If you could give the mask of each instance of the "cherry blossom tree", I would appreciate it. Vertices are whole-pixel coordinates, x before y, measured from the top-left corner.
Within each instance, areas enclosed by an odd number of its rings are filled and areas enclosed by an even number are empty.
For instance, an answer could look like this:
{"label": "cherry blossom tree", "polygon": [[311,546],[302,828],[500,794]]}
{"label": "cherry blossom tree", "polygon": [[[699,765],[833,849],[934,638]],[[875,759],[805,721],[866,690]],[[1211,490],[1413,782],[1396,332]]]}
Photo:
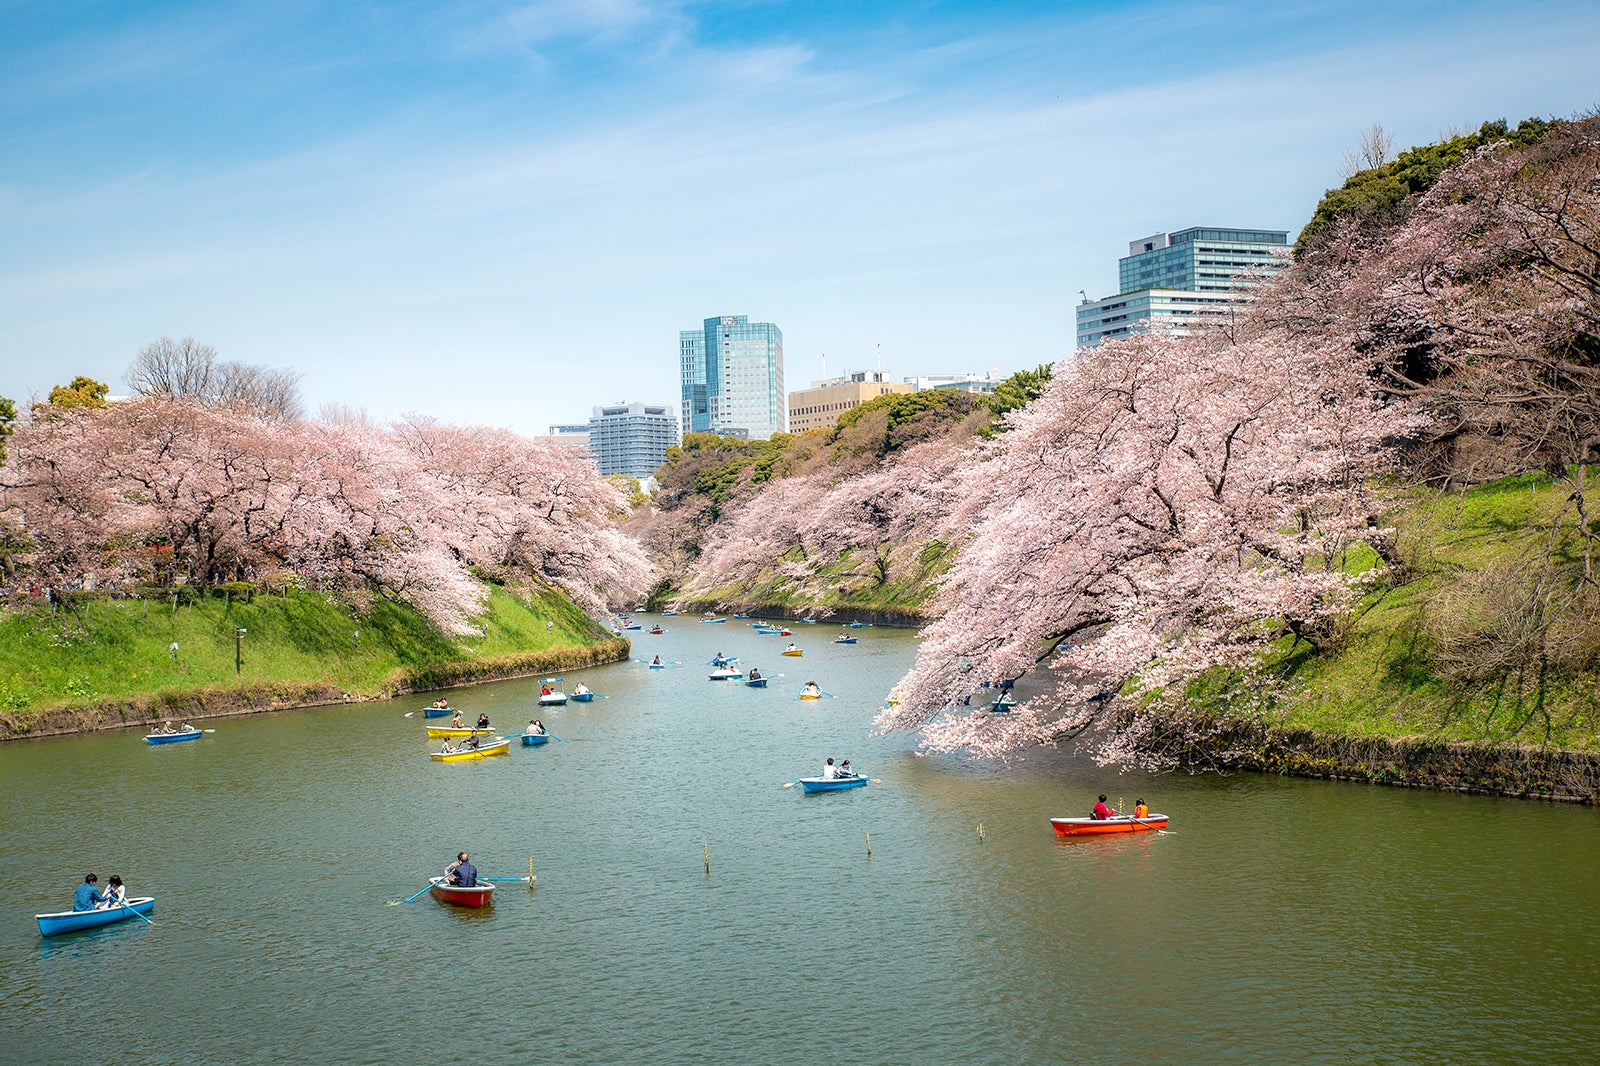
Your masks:
{"label": "cherry blossom tree", "polygon": [[[1010,428],[955,475],[962,500],[954,521],[969,531],[941,595],[942,616],[925,631],[918,659],[877,721],[880,729],[923,728],[925,749],[997,754],[1021,744],[1052,740],[1100,720],[1115,701],[1099,698],[1131,684],[1143,692],[1174,692],[1209,667],[1244,667],[1267,642],[1286,632],[1313,642],[1323,639],[1357,593],[1342,566],[1349,543],[1366,535],[1370,503],[1364,481],[1382,466],[1385,415],[1367,383],[1368,361],[1347,347],[1303,343],[1277,332],[1246,338],[1214,334],[1178,340],[1147,334],[1104,344],[1059,364],[1039,399],[1009,416]],[[967,708],[982,683],[1018,677],[1043,663],[1060,669],[1027,705],[1004,716]]]}
{"label": "cherry blossom tree", "polygon": [[148,575],[164,583],[179,577],[196,583],[248,575],[261,566],[287,567],[308,582],[359,597],[375,591],[413,604],[445,632],[464,632],[487,594],[471,567],[516,571],[556,584],[593,610],[646,589],[652,574],[640,547],[614,527],[620,495],[587,460],[565,446],[480,427],[448,427],[417,420],[392,428],[262,420],[250,409],[209,407],[194,399],[156,395],[95,410],[45,408],[17,432],[3,481],[13,515],[19,515],[29,564],[68,583],[98,576],[130,577],[149,569],[151,558],[171,561]]}

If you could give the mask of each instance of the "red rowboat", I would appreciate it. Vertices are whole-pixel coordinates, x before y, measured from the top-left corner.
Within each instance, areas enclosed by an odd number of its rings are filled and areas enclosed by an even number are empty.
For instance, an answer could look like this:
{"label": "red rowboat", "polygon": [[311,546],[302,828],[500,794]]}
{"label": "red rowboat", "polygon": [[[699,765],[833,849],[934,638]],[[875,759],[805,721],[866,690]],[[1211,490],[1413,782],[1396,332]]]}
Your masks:
{"label": "red rowboat", "polygon": [[437,877],[432,879],[432,885],[429,890],[430,894],[439,901],[460,906],[478,908],[488,905],[494,888],[493,884],[481,880],[471,888],[446,883],[445,878]]}
{"label": "red rowboat", "polygon": [[1144,818],[1136,819],[1130,816],[1122,816],[1099,820],[1087,817],[1063,818],[1051,818],[1050,822],[1057,836],[1062,837],[1164,830],[1168,822],[1168,815],[1152,813]]}

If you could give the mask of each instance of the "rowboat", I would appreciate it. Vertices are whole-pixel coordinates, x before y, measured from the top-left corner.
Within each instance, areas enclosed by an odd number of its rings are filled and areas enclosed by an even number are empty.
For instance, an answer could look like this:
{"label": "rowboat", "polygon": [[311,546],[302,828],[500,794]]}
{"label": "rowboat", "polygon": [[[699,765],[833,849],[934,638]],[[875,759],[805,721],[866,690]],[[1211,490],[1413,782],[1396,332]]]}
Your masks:
{"label": "rowboat", "polygon": [[650,629],[648,632],[653,635],[663,635],[665,631],[662,627],[657,626]]}
{"label": "rowboat", "polygon": [[645,664],[651,669],[664,669],[667,664],[652,662]]}
{"label": "rowboat", "polygon": [[843,623],[846,628],[857,629],[861,628],[866,624],[859,622]]}
{"label": "rowboat", "polygon": [[762,688],[766,687],[769,679],[765,677],[749,679],[744,682],[750,687]]}
{"label": "rowboat", "polygon": [[821,692],[801,692],[798,698],[805,700],[817,700],[821,698]]}
{"label": "rowboat", "polygon": [[483,737],[496,732],[492,727],[464,727],[442,726],[427,726],[426,731],[429,739],[455,738],[469,737],[475,733]]}
{"label": "rowboat", "polygon": [[643,628],[641,624],[633,623],[628,623],[623,626],[624,631],[635,631],[640,630]]}
{"label": "rowboat", "polygon": [[35,915],[42,937],[97,927],[132,918],[136,913],[147,916],[153,908],[154,897],[132,897],[123,905],[84,911],[55,912]]}
{"label": "rowboat", "polygon": [[149,744],[153,745],[195,740],[203,736],[203,731],[197,728],[191,727],[190,728],[172,733],[157,733],[146,735],[145,738]]}
{"label": "rowboat", "polygon": [[545,744],[550,740],[549,736],[544,734],[523,734],[521,738],[523,746],[537,746]]}
{"label": "rowboat", "polygon": [[736,619],[748,619],[748,614],[744,613],[736,613],[732,616]]}
{"label": "rowboat", "polygon": [[817,619],[813,618],[802,618],[798,621],[804,624],[817,624]]}
{"label": "rowboat", "polygon": [[792,631],[786,627],[784,627],[779,630],[779,634],[785,636],[792,635]]}
{"label": "rowboat", "polygon": [[423,709],[425,717],[430,718],[448,716],[455,713],[453,708],[444,708],[428,707]]}
{"label": "rowboat", "polygon": [[743,673],[735,668],[726,666],[715,669],[708,675],[709,679],[714,681],[733,680],[739,679],[743,677]]}
{"label": "rowboat", "polygon": [[477,884],[470,888],[446,883],[446,879],[442,877],[431,878],[430,895],[442,902],[464,907],[481,908],[490,903],[494,885],[480,879]]}
{"label": "rowboat", "polygon": [[851,636],[841,636],[834,639],[832,643],[839,644],[848,644],[852,645],[858,643],[858,638]]}
{"label": "rowboat", "polygon": [[722,624],[727,622],[727,618],[710,618],[706,619],[701,619],[701,624]]}
{"label": "rowboat", "polygon": [[595,697],[595,693],[590,691],[579,693],[574,693],[569,696],[571,700],[579,702],[591,702]]}
{"label": "rowboat", "polygon": [[980,709],[996,714],[1006,714],[1020,702],[1007,696],[1002,696],[994,701],[983,705]]}
{"label": "rowboat", "polygon": [[783,632],[780,628],[766,626],[758,626],[753,628],[758,635],[779,635]]}
{"label": "rowboat", "polygon": [[489,756],[506,754],[509,749],[510,740],[507,738],[480,745],[477,749],[469,748],[448,753],[442,752],[436,752],[429,754],[433,760],[450,762],[461,761],[474,761]]}
{"label": "rowboat", "polygon": [[554,706],[565,705],[569,699],[568,695],[564,692],[557,690],[546,694],[541,694],[538,701],[540,706]]}
{"label": "rowboat", "polygon": [[863,786],[869,782],[869,778],[863,775],[854,775],[849,777],[825,778],[819,777],[803,778],[798,782],[806,793],[854,788]]}
{"label": "rowboat", "polygon": [[676,616],[680,613],[675,610],[662,610],[661,615],[665,617],[670,616]]}
{"label": "rowboat", "polygon": [[1153,813],[1141,820],[1126,815],[1100,820],[1087,817],[1051,818],[1050,822],[1057,836],[1061,837],[1140,832],[1165,829],[1169,819],[1166,815]]}
{"label": "rowboat", "polygon": [[784,650],[781,654],[785,656],[796,657],[801,657],[803,654],[803,650],[798,648]]}

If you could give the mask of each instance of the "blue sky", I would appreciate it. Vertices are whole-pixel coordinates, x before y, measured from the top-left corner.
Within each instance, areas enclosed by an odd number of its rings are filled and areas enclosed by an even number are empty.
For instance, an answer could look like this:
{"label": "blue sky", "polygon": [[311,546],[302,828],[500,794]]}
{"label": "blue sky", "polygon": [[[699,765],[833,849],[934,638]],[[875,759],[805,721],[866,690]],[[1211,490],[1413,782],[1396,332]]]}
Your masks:
{"label": "blue sky", "polygon": [[1600,103],[1600,4],[1374,3],[685,3],[626,0],[521,3],[0,3],[0,394],[24,399],[82,372],[114,385],[142,343],[191,333],[231,358],[299,369],[308,403],[351,403],[382,419],[413,411],[535,433],[618,399],[677,403],[677,333],[712,315],[745,314],[783,328],[790,389],[828,372],[872,366],[876,346],[893,375],[1031,367],[1069,352],[1077,290],[1109,295],[1129,239],[1195,224],[1299,229],[1362,129],[1381,121],[1405,147],[1493,118],[1568,114]]}

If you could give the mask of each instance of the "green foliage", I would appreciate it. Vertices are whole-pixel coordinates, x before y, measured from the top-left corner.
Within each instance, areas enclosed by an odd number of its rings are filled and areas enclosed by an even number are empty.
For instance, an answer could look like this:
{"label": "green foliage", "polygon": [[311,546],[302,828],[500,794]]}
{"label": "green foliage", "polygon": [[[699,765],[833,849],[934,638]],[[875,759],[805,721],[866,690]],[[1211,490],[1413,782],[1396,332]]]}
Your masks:
{"label": "green foliage", "polygon": [[0,464],[4,464],[6,457],[6,438],[14,432],[16,420],[16,408],[14,400],[0,395]]}
{"label": "green foliage", "polygon": [[656,473],[662,488],[661,499],[672,506],[682,506],[697,497],[706,502],[708,515],[714,519],[747,481],[765,480],[772,475],[773,467],[793,439],[789,434],[775,434],[770,440],[752,440],[705,433],[691,433],[684,436],[682,445],[667,449],[665,464]]}
{"label": "green foliage", "polygon": [[59,385],[52,388],[48,395],[48,403],[54,407],[66,409],[75,408],[98,409],[106,406],[105,398],[109,391],[109,386],[86,376],[78,375],[67,385]]}
{"label": "green foliage", "polygon": [[1463,161],[1468,154],[1485,145],[1504,140],[1518,147],[1534,143],[1560,122],[1528,118],[1509,130],[1505,119],[1484,123],[1477,132],[1458,136],[1439,143],[1409,149],[1392,162],[1353,174],[1340,188],[1327,191],[1297,240],[1293,254],[1298,258],[1317,245],[1322,238],[1331,233],[1337,220],[1350,217],[1383,225],[1404,215],[1412,199],[1432,186],[1443,172]]}
{"label": "green foliage", "polygon": [[1048,364],[1042,364],[1032,370],[1017,371],[998,385],[994,394],[986,399],[994,414],[994,421],[979,431],[980,435],[991,436],[1003,430],[1003,416],[1011,411],[1022,408],[1041,394],[1044,386],[1052,378],[1052,367]]}
{"label": "green foliage", "polygon": [[881,458],[899,450],[949,432],[953,425],[967,417],[981,402],[971,393],[953,389],[935,389],[912,393],[885,394],[841,414],[828,440],[844,452],[875,455]]}

